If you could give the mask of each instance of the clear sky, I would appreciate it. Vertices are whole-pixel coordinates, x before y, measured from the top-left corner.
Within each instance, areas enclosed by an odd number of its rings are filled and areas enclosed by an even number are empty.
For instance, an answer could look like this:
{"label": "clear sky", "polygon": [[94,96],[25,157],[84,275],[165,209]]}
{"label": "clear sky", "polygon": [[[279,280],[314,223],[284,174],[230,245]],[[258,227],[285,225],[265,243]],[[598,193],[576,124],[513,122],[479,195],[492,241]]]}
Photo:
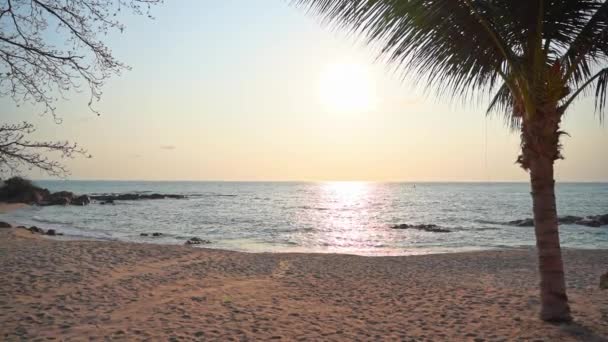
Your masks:
{"label": "clear sky", "polygon": [[[518,153],[519,135],[509,132],[499,117],[485,118],[485,103],[467,105],[425,92],[421,80],[402,78],[386,65],[376,61],[374,51],[352,37],[331,28],[282,0],[231,0],[217,1],[184,0],[168,1],[154,9],[155,20],[129,16],[124,34],[111,34],[107,41],[116,56],[134,68],[107,82],[102,100],[95,107],[103,113],[99,118],[87,109],[87,96],[76,94],[59,104],[58,113],[64,119],[61,125],[54,124],[50,116],[37,116],[38,110],[29,106],[17,107],[7,99],[0,100],[3,122],[31,121],[40,127],[36,137],[52,140],[69,138],[87,147],[93,158],[68,161],[74,179],[203,180],[358,180],[381,181],[526,181],[528,175],[514,163]],[[608,128],[600,125],[590,100],[580,101],[566,116],[563,127],[572,136],[563,138],[565,160],[557,163],[557,178],[563,181],[608,181]],[[30,176],[37,178],[46,176],[31,171]]]}

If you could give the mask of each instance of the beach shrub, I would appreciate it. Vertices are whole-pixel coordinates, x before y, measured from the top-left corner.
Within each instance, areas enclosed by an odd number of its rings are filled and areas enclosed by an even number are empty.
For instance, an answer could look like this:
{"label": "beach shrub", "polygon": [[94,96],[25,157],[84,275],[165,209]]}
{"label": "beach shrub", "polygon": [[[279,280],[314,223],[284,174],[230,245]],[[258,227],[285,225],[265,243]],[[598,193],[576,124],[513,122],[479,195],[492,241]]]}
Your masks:
{"label": "beach shrub", "polygon": [[48,195],[48,190],[38,187],[31,181],[25,178],[16,176],[3,181],[0,190],[0,201],[30,203],[38,203],[44,199],[44,197]]}

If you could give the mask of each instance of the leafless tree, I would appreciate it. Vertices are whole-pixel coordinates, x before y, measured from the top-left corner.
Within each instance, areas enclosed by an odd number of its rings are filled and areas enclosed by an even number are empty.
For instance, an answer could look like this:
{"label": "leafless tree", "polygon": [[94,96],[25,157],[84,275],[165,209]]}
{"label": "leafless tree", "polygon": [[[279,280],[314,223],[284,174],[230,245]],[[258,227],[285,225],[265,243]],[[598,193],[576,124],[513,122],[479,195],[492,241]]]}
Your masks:
{"label": "leafless tree", "polygon": [[[163,0],[0,0],[0,96],[10,97],[19,105],[26,103],[42,106],[42,113],[50,113],[56,121],[60,121],[56,112],[56,103],[73,91],[81,92],[83,88],[88,90],[90,97],[89,106],[95,113],[99,114],[92,106],[93,102],[98,101],[102,94],[102,87],[107,79],[130,67],[115,58],[102,39],[112,30],[123,31],[125,26],[120,22],[121,13],[125,11],[138,15],[150,15],[150,7]],[[69,157],[84,151],[69,143],[28,143],[27,149],[12,152],[43,150],[49,149],[62,152],[64,156]],[[66,169],[54,162],[45,159],[40,155],[27,154],[19,156],[22,161],[29,160],[28,164],[38,167],[52,174],[60,173]],[[6,139],[6,144],[14,139],[17,131],[24,135],[22,139],[34,129],[30,123],[1,126],[2,139]],[[4,163],[12,158],[3,148],[0,157],[0,163]],[[0,165],[0,170],[12,168],[15,164]],[[10,146],[26,147],[14,143]]]}
{"label": "leafless tree", "polygon": [[33,125],[27,122],[23,122],[18,124],[5,124],[0,126],[0,174],[13,174],[23,167],[31,169],[36,168],[41,170],[52,176],[64,176],[68,171],[63,164],[43,154],[48,151],[52,154],[58,154],[62,158],[72,158],[78,155],[88,156],[86,150],[82,149],[75,143],[71,143],[67,141],[31,141],[27,136],[35,131]]}

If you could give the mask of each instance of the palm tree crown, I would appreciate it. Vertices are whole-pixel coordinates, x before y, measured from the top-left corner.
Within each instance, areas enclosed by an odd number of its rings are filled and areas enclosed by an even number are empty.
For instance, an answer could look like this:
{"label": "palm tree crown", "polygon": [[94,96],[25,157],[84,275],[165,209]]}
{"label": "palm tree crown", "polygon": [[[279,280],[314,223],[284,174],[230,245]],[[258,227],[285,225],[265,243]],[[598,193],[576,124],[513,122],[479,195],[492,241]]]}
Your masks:
{"label": "palm tree crown", "polygon": [[370,42],[379,43],[383,46],[382,53],[391,62],[395,62],[404,67],[404,71],[426,77],[430,85],[442,92],[447,91],[456,96],[471,95],[480,90],[496,91],[489,109],[502,111],[516,125],[524,115],[531,115],[548,103],[556,103],[562,113],[582,93],[593,85],[595,89],[596,105],[601,117],[606,101],[606,89],[608,81],[608,69],[599,67],[608,60],[608,3],[596,0],[562,0],[558,1],[528,0],[294,0],[295,4],[306,8],[311,12],[365,37]]}

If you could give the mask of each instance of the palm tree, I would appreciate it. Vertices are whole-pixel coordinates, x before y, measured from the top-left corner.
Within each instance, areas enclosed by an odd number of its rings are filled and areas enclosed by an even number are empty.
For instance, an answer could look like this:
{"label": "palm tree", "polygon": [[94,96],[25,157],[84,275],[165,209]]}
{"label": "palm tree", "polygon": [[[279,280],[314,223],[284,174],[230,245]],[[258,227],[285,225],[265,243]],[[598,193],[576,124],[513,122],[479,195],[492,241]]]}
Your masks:
{"label": "palm tree", "polygon": [[488,111],[502,113],[510,126],[521,132],[521,153],[517,161],[530,175],[540,278],[541,318],[547,321],[562,322],[571,320],[566,289],[559,237],[554,186],[554,162],[562,157],[560,153],[560,121],[570,107],[581,95],[591,93],[595,98],[597,111],[601,120],[605,106],[608,75],[608,3],[600,0],[293,0],[294,5],[303,7],[309,12],[365,38],[368,43],[380,44],[382,56],[389,62],[398,64],[403,70],[424,78],[430,86],[439,91],[470,100],[480,92],[495,94],[491,99]]}

